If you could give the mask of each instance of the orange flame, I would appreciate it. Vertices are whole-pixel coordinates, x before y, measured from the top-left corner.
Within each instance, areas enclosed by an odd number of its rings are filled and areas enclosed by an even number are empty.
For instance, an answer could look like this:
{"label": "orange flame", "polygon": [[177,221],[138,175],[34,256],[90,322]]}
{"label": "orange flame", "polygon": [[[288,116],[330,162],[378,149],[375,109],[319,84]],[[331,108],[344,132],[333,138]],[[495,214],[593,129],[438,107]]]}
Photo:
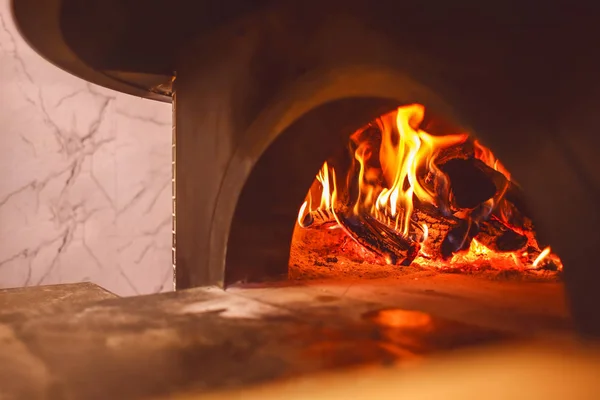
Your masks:
{"label": "orange flame", "polygon": [[483,162],[490,167],[501,173],[509,180],[511,180],[511,175],[508,171],[503,165],[494,155],[491,150],[480,144],[479,140],[474,140],[475,157]]}
{"label": "orange flame", "polygon": [[533,262],[532,265],[533,267],[537,267],[550,253],[551,252],[551,248],[548,246],[543,250]]}
{"label": "orange flame", "polygon": [[[365,179],[365,158],[366,150],[364,144],[359,144],[354,156],[360,162],[360,169],[358,178],[359,188],[359,196],[353,210],[357,214],[362,208],[366,208],[374,216],[387,224],[392,225],[404,236],[408,235],[410,226],[410,219],[414,208],[413,203],[413,195],[421,201],[436,206],[438,201],[436,194],[422,184],[418,174],[429,170],[442,179],[444,174],[435,174],[438,170],[434,163],[439,150],[465,141],[469,136],[465,134],[438,136],[433,136],[418,128],[424,118],[424,106],[415,104],[398,108],[395,112],[384,115],[377,122],[382,133],[381,146],[379,150],[379,160],[383,177],[388,187],[379,187]],[[378,193],[376,199],[374,193]]]}
{"label": "orange flame", "polygon": [[[466,142],[469,138],[467,133],[437,136],[420,129],[425,117],[425,108],[420,103],[400,107],[394,111],[380,117],[372,124],[357,131],[350,136],[355,163],[348,176],[348,185],[357,184],[358,192],[353,204],[341,204],[355,214],[367,213],[386,225],[395,229],[398,234],[421,242],[419,263],[440,266],[451,264],[475,264],[483,260],[518,267],[529,265],[536,267],[547,257],[551,257],[557,268],[562,269],[560,261],[547,246],[532,263],[528,252],[495,252],[473,238],[468,249],[454,254],[450,261],[432,260],[428,252],[432,226],[411,224],[411,218],[415,208],[415,198],[421,204],[425,204],[449,213],[450,194],[448,176],[437,166],[436,161],[443,150]],[[316,177],[320,190],[320,200],[314,209],[311,189],[298,213],[298,224],[302,227],[307,215],[316,211],[328,213],[339,224],[328,229],[343,227],[338,216],[338,195],[334,170],[325,162]],[[473,140],[474,157],[507,177],[505,188],[499,188],[493,198],[488,199],[479,206],[478,216],[470,214],[471,210],[454,210],[454,216],[476,223],[486,219],[496,210],[503,216],[503,200],[511,175],[499,160],[477,140]],[[374,141],[368,140],[368,129],[376,127],[381,136]],[[528,233],[528,245],[539,251],[539,247],[532,233]]]}
{"label": "orange flame", "polygon": [[[306,214],[305,212],[308,205],[310,211],[309,201],[307,200],[305,200],[300,209],[299,212],[297,219],[298,224],[302,227],[306,227],[305,226],[303,222],[303,219]],[[310,192],[309,195],[310,197]]]}
{"label": "orange flame", "polygon": [[329,167],[326,161],[323,165],[316,178],[322,185],[321,199],[319,209],[326,210],[331,210],[331,194],[330,190]]}
{"label": "orange flame", "polygon": [[467,252],[459,253],[455,254],[449,263],[457,265],[462,264],[476,264],[482,260],[486,260],[490,262],[499,262],[507,266],[519,266],[520,262],[515,254],[511,252],[507,253],[495,253],[484,245],[474,239],[473,239]]}
{"label": "orange flame", "polygon": [[[333,211],[332,202],[332,196],[330,174],[330,169],[326,161],[317,174],[316,179],[321,187],[320,202],[316,209],[312,209],[312,194],[310,190],[309,191],[306,199],[300,208],[297,219],[298,224],[302,227],[306,227],[304,223],[304,219],[306,215],[314,211],[320,211],[331,212]],[[332,175],[335,177],[333,168],[331,168]]]}

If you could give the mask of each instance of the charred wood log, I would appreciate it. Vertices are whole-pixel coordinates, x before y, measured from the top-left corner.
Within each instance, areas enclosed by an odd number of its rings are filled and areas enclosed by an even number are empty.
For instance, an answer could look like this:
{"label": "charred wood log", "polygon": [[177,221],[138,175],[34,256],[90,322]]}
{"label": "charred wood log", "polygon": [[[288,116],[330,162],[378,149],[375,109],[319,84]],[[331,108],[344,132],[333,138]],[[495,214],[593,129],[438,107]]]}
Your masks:
{"label": "charred wood log", "polygon": [[450,179],[446,173],[440,169],[440,166],[445,164],[452,160],[466,160],[474,157],[474,147],[472,139],[469,139],[464,142],[453,146],[440,149],[435,156],[435,163],[430,165],[426,173],[422,175],[417,175],[420,182],[424,187],[428,187],[431,192],[434,193],[438,201],[438,206],[445,215],[451,214],[451,195],[450,190],[451,184]]}
{"label": "charred wood log", "polygon": [[[419,227],[418,232],[422,232],[424,223],[427,227],[427,237],[423,245],[424,256],[436,259],[442,258],[442,245],[449,232],[459,224],[460,220],[453,216],[448,216],[442,215],[439,211],[432,207],[425,205],[419,204],[413,213],[411,220],[413,224]],[[420,241],[424,238],[415,236],[415,240]]]}
{"label": "charred wood log", "polygon": [[474,158],[475,154],[474,145],[473,140],[469,138],[465,142],[449,147],[441,149],[436,155],[435,162],[437,165],[441,165],[452,159],[465,159]]}
{"label": "charred wood log", "polygon": [[[451,160],[438,168],[448,174],[452,192],[456,200],[456,208],[473,208],[478,204],[491,198],[495,200],[494,214],[507,225],[524,228],[527,220],[530,219],[530,213],[527,208],[524,194],[520,186],[509,180],[500,172],[490,167],[478,159],[471,158]],[[494,185],[495,191],[490,197],[489,195],[493,189],[490,183]],[[473,188],[479,185],[483,185],[480,189]]]}
{"label": "charred wood log", "polygon": [[[517,234],[517,237],[508,232],[506,238],[512,238],[508,241],[515,241],[511,244],[507,246],[511,248],[517,246],[523,239],[518,236],[523,236],[524,232],[534,230],[533,224],[526,203],[524,194],[520,186],[513,182],[508,180],[503,174],[488,166],[479,160],[475,160],[474,162],[479,170],[486,174],[496,187],[496,192],[493,197],[494,208],[492,209],[491,216],[501,222],[507,228],[506,232],[513,231]],[[497,230],[496,234],[503,234]]]}
{"label": "charred wood log", "polygon": [[[443,164],[439,165],[439,169],[448,176],[450,183],[451,202],[454,208],[459,209],[471,209],[488,200],[495,196],[508,183],[502,174],[494,170],[481,161],[474,158],[453,158]],[[500,174],[502,177],[495,175]]]}
{"label": "charred wood log", "polygon": [[385,259],[389,264],[409,266],[419,253],[420,247],[419,243],[408,238],[404,238],[396,231],[367,214],[362,214],[358,215],[352,214],[339,214],[340,223],[349,236],[362,246]]}
{"label": "charred wood log", "polygon": [[533,230],[534,229],[530,213],[525,202],[524,196],[520,187],[516,184],[510,183],[505,195],[504,198],[499,201],[493,213],[493,216],[500,220],[507,226],[520,233]]}
{"label": "charred wood log", "polygon": [[324,210],[318,209],[308,212],[302,219],[301,227],[315,229],[327,225],[336,223],[335,218],[331,210]]}
{"label": "charred wood log", "polygon": [[460,251],[467,250],[470,246],[473,239],[479,232],[479,228],[477,224],[469,220],[460,220],[460,222],[448,232],[441,244],[441,255],[443,259],[448,259],[454,254]]}
{"label": "charred wood log", "polygon": [[[492,216],[502,223],[506,229],[501,232],[497,229],[493,234],[502,236],[501,247],[506,247],[507,251],[515,247],[522,248],[519,244],[524,240],[522,237],[524,232],[533,230],[533,225],[526,206],[525,197],[520,187],[506,178],[503,174],[488,166],[478,159],[472,158],[468,159],[452,159],[439,167],[450,179],[451,204],[454,209],[473,209],[474,214],[483,211],[482,205],[489,199],[493,199],[493,208],[480,215],[471,215],[477,223]],[[493,249],[502,251],[493,244]],[[484,230],[489,227],[485,226]]]}
{"label": "charred wood log", "polygon": [[494,218],[486,221],[479,222],[479,231],[475,238],[482,244],[494,251],[503,252],[517,251],[525,248],[528,243],[528,239],[526,236],[516,232],[505,225],[501,222]]}

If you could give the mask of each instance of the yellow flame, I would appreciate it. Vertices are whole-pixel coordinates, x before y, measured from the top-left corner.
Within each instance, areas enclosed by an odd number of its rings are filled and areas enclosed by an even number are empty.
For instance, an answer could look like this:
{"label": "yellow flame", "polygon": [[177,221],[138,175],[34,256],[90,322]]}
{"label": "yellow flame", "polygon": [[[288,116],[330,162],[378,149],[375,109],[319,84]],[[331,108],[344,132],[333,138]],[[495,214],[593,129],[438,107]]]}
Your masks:
{"label": "yellow flame", "polygon": [[[337,202],[337,191],[336,178],[335,171],[332,167],[333,187],[333,191],[331,195],[331,201],[334,206]],[[339,217],[336,212],[335,207],[332,207],[332,213],[336,221],[338,226],[340,226],[343,230],[343,226],[340,221]],[[354,240],[355,240],[353,236],[350,237]]]}
{"label": "yellow flame", "polygon": [[330,181],[329,168],[327,162],[325,162],[319,171],[316,177],[317,181],[321,184],[321,193],[319,206],[314,210],[312,208],[312,195],[310,189],[308,193],[305,201],[300,208],[297,219],[300,226],[305,227],[302,221],[307,214],[316,210],[327,211],[331,211],[331,204],[332,206],[331,198]]}
{"label": "yellow flame", "polygon": [[[396,230],[399,235],[409,236],[415,207],[414,201],[435,207],[444,212],[450,212],[450,183],[447,176],[437,166],[438,158],[444,149],[467,142],[468,134],[458,134],[437,136],[420,129],[425,117],[425,107],[417,104],[399,107],[394,111],[384,115],[369,125],[354,132],[349,139],[354,158],[353,167],[349,170],[347,194],[352,194],[355,204],[343,204],[356,214],[368,213],[379,221]],[[327,229],[345,229],[336,208],[338,194],[336,185],[335,170],[325,162],[317,175],[315,185],[309,192],[299,211],[298,222],[301,226],[307,214],[313,212],[312,196],[320,189],[320,200],[314,199],[316,210],[331,212],[338,224]],[[505,253],[491,250],[476,240],[471,240],[468,250],[453,255],[449,263],[476,263],[482,260],[491,260],[522,267],[528,252],[513,252]],[[509,186],[507,181],[506,185],[498,190],[495,196],[485,201],[475,217],[467,210],[457,211],[465,215],[459,216],[454,209],[456,216],[472,223],[479,222],[473,218],[485,218],[498,208],[501,215],[510,211],[502,209],[502,200]],[[511,176],[490,150],[474,140],[475,157],[504,175],[509,181]],[[423,229],[421,255],[428,257],[426,240],[437,237],[438,233],[434,226],[430,229],[426,224],[422,224]],[[562,265],[556,256],[550,253],[549,247],[542,251],[533,263],[536,268],[546,257],[550,257],[560,270]],[[353,191],[358,183],[358,195]],[[532,244],[537,248],[537,241]]]}
{"label": "yellow flame", "polygon": [[548,246],[539,254],[533,262],[531,266],[536,267],[550,254],[551,250],[550,246]]}
{"label": "yellow flame", "polygon": [[322,185],[321,200],[320,204],[319,209],[326,210],[331,209],[331,195],[330,190],[329,171],[329,167],[326,161],[323,165],[316,178]]}
{"label": "yellow flame", "polygon": [[302,205],[299,211],[298,217],[297,219],[298,223],[301,227],[305,227],[302,221],[304,216],[305,216],[305,211],[308,205],[308,200],[306,200]]}
{"label": "yellow flame", "polygon": [[353,210],[356,215],[360,212],[360,208],[363,195],[363,190],[360,190],[363,183],[365,179],[365,149],[363,144],[355,151],[355,158],[359,163],[359,168],[360,166],[358,179],[359,185],[359,191],[357,200]]}
{"label": "yellow flame", "polygon": [[[434,162],[439,150],[465,141],[469,137],[465,134],[456,135],[434,136],[417,128],[423,121],[425,111],[424,106],[416,104],[400,107],[394,112],[382,116],[377,123],[382,136],[379,151],[379,160],[384,181],[388,183],[386,187],[375,187],[373,183],[366,182],[365,177],[366,168],[365,155],[367,151],[366,143],[359,143],[354,156],[360,165],[358,178],[359,188],[359,196],[353,209],[356,214],[363,208],[370,209],[371,214],[385,223],[395,222],[395,228],[403,235],[408,235],[410,226],[410,220],[414,208],[413,203],[413,195],[421,201],[437,205],[436,194],[423,186],[419,180],[419,173],[423,171],[431,171],[435,174],[442,176]],[[375,198],[374,193],[379,193]]]}

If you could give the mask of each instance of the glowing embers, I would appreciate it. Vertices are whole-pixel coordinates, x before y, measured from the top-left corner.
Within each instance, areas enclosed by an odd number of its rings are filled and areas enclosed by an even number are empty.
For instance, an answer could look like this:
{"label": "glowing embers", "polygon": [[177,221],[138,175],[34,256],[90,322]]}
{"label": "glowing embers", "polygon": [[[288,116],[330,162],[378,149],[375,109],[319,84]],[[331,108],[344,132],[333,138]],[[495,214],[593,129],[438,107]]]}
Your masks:
{"label": "glowing embers", "polygon": [[[402,107],[381,117],[352,134],[349,141],[349,152],[346,160],[334,160],[324,164],[300,209],[297,222],[301,228],[309,230],[341,229],[331,247],[344,245],[339,251],[349,252],[347,244],[340,242],[340,235],[350,238],[366,260],[377,259],[377,263],[427,266],[445,269],[490,267],[495,269],[518,268],[542,268],[558,270],[562,268],[560,260],[547,249],[542,251],[536,240],[533,226],[523,202],[522,191],[505,168],[488,149],[464,133],[439,135],[430,134],[424,129],[425,109],[422,105],[414,104]],[[349,164],[348,171],[336,171],[336,166]]]}

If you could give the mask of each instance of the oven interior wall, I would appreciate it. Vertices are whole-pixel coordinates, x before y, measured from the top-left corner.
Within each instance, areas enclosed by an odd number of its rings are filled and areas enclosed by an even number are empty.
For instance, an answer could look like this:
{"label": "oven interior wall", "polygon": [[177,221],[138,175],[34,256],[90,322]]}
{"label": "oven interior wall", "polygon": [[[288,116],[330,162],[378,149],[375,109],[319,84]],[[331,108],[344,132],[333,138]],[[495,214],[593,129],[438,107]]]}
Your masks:
{"label": "oven interior wall", "polygon": [[[230,230],[226,263],[226,284],[242,281],[257,281],[272,278],[286,277],[289,257],[289,250],[297,211],[315,174],[324,160],[330,158],[335,152],[344,151],[347,139],[357,126],[361,126],[383,111],[388,111],[395,105],[391,100],[375,99],[345,99],[324,105],[312,110],[297,121],[275,140],[255,165],[241,193]],[[344,181],[345,176],[339,176],[338,180]],[[346,159],[341,157],[333,159]]]}

